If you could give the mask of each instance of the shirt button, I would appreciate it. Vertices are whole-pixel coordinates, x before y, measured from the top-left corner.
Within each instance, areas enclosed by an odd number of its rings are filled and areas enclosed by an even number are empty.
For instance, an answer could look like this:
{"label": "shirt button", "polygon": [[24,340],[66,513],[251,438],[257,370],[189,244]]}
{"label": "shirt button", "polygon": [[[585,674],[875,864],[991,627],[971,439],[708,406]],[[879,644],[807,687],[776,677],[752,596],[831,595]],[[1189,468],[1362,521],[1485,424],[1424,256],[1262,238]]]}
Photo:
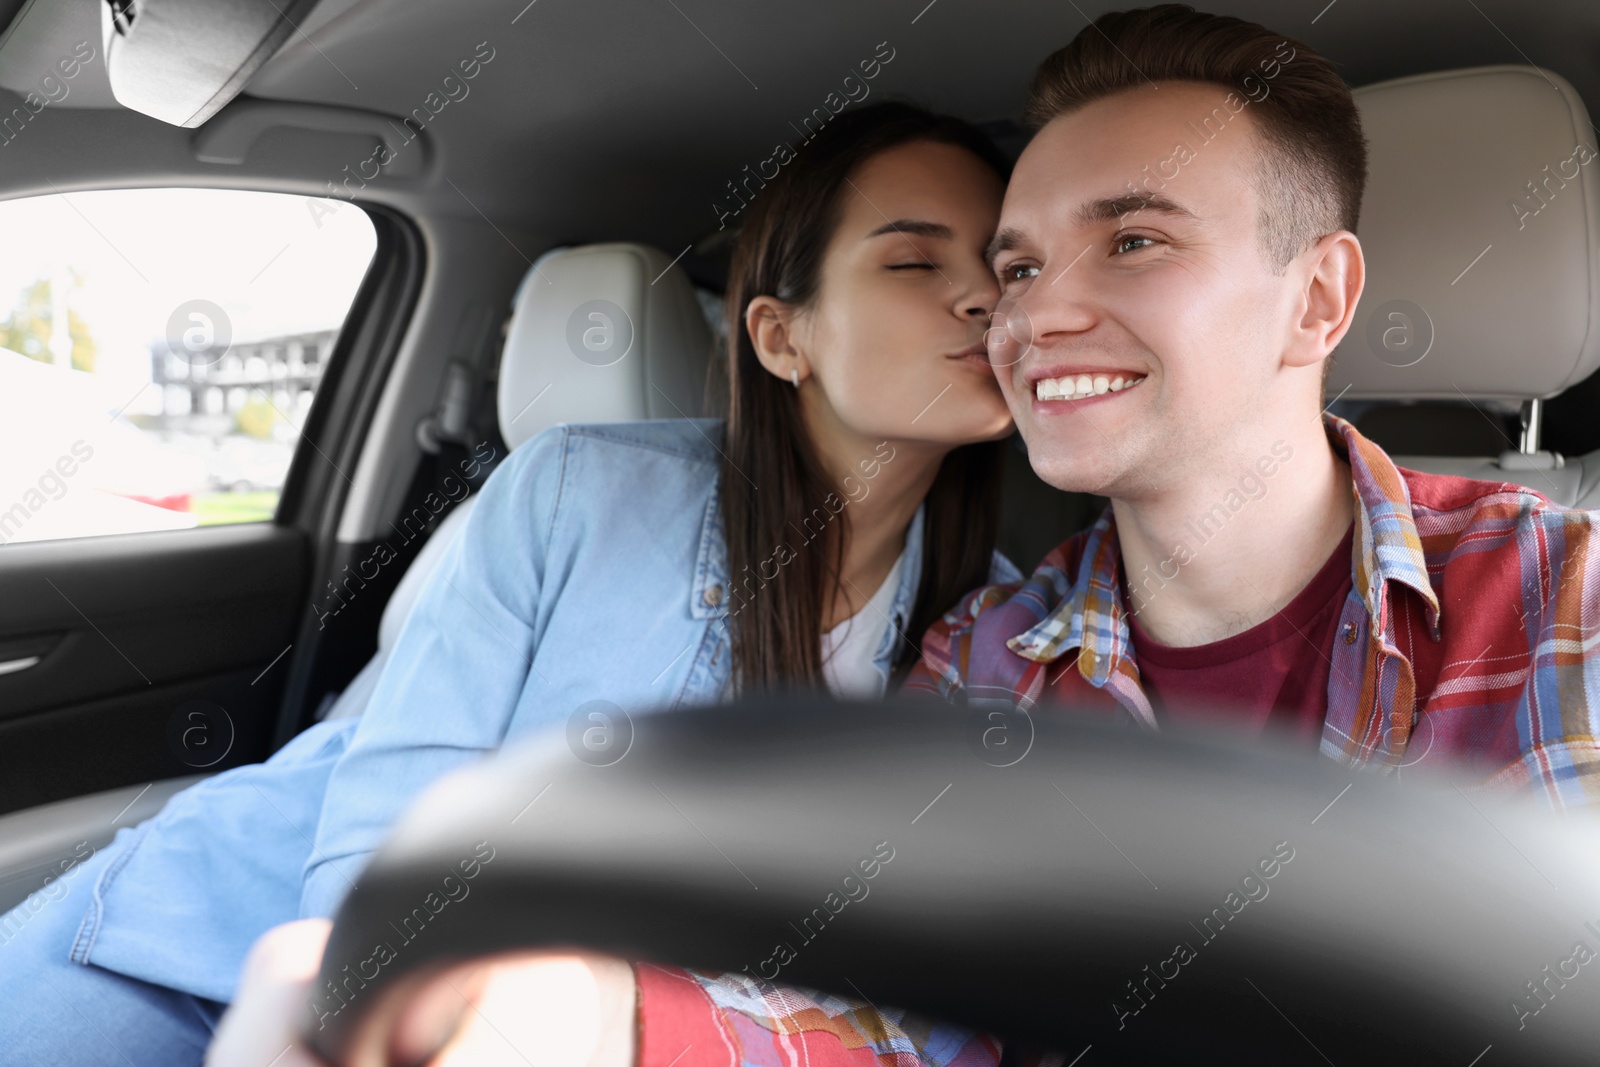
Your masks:
{"label": "shirt button", "polygon": [[1354,623],[1346,623],[1343,630],[1344,640],[1346,644],[1354,644],[1357,634],[1357,628]]}
{"label": "shirt button", "polygon": [[721,584],[715,584],[705,589],[703,593],[703,600],[706,605],[710,607],[716,607],[721,603],[723,594],[723,588]]}

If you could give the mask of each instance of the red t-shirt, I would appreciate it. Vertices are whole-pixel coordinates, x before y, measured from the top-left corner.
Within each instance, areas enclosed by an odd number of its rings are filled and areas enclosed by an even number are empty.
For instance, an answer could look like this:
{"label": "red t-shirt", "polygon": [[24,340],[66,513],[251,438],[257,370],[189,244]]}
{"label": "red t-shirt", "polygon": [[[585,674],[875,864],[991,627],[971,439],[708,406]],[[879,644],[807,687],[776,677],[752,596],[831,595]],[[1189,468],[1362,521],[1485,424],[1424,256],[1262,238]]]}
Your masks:
{"label": "red t-shirt", "polygon": [[1344,604],[1353,586],[1352,556],[1354,524],[1310,582],[1278,613],[1248,630],[1203,646],[1175,647],[1158,643],[1142,629],[1135,614],[1128,614],[1131,641],[1143,688],[1161,719],[1177,723],[1213,723],[1258,731],[1269,725],[1312,743],[1319,740],[1326,715],[1331,654]]}

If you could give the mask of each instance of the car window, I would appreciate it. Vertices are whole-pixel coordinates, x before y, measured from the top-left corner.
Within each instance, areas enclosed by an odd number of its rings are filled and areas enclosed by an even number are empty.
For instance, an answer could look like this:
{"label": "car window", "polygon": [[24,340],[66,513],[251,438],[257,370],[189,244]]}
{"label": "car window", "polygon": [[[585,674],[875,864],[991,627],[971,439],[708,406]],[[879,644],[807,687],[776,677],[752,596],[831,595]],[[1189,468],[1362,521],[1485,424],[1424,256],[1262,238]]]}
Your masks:
{"label": "car window", "polygon": [[50,194],[0,203],[0,543],[158,530],[271,519],[312,400],[375,247],[375,230],[365,213],[349,203],[256,191],[180,189],[131,189]]}

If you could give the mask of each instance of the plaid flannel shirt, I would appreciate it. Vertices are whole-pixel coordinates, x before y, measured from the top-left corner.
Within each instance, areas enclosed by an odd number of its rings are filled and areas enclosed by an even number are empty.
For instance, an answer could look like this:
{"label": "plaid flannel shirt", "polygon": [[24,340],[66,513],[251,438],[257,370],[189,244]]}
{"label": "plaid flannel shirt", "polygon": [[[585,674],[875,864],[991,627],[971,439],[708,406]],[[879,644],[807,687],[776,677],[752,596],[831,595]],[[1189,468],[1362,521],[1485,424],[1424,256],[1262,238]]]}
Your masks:
{"label": "plaid flannel shirt", "polygon": [[[1390,770],[1432,759],[1473,767],[1489,788],[1532,791],[1557,809],[1600,803],[1600,562],[1594,512],[1560,507],[1525,487],[1403,470],[1342,418],[1324,417],[1330,443],[1351,465],[1355,506],[1354,579],[1333,646],[1322,754],[1351,765]],[[1053,549],[1028,580],[975,590],[930,630],[907,690],[1006,697],[1028,707],[1057,703],[1126,716],[1153,730],[1157,725],[1134,658],[1119,580],[1120,554],[1113,515],[1109,507],[1095,525]],[[640,966],[641,1067],[994,1067],[1002,1047],[993,1038],[844,998],[754,983],[748,977]]]}
{"label": "plaid flannel shirt", "polygon": [[[1401,469],[1343,418],[1324,418],[1330,444],[1351,466],[1354,500],[1353,584],[1331,650],[1327,710],[1320,746],[1322,754],[1350,765],[1391,769],[1431,760],[1468,767],[1491,788],[1531,791],[1557,809],[1600,804],[1600,561],[1594,527],[1600,512],[1563,508],[1525,487]],[[1109,506],[1094,526],[1053,549],[1025,583],[979,588],[932,628],[923,643],[924,658],[906,684],[912,690],[1010,697],[1026,708],[1045,703],[1114,710],[1153,730],[1157,726],[1136,665],[1119,578],[1120,554],[1113,513]]]}
{"label": "plaid flannel shirt", "polygon": [[963,1028],[921,1019],[900,1010],[818,992],[755,981],[744,974],[718,974],[640,963],[635,968],[639,989],[640,1067],[921,1067],[996,1067],[1002,1050],[998,1040]]}

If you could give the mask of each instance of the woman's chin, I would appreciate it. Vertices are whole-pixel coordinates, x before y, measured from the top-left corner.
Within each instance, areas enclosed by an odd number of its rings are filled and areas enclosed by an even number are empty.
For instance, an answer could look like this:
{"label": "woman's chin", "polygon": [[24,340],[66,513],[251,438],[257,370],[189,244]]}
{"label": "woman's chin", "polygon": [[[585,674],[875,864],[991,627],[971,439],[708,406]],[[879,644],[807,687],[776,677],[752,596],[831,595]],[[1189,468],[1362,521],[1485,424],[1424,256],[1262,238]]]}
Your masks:
{"label": "woman's chin", "polygon": [[972,405],[969,410],[962,411],[952,410],[944,412],[941,420],[930,425],[932,412],[907,429],[903,439],[907,441],[949,448],[1004,439],[1012,434],[1015,428],[1010,414],[1001,403],[998,411],[988,405]]}

